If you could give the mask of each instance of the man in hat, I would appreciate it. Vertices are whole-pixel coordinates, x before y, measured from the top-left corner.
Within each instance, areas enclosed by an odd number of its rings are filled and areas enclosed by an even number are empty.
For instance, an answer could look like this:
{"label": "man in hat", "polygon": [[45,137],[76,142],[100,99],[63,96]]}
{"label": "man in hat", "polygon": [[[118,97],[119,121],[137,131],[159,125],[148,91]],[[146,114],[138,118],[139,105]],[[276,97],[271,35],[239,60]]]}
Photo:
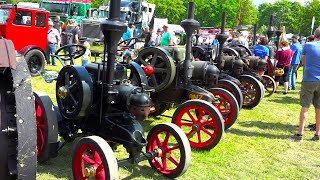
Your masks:
{"label": "man in hat", "polygon": [[[46,54],[47,65],[50,65],[50,55],[55,53],[57,46],[60,42],[61,40],[59,31],[53,27],[53,23],[52,21],[48,21],[48,24],[49,28],[47,37],[48,39],[48,43],[47,47]],[[55,66],[55,57],[53,57],[52,60],[52,65]]]}
{"label": "man in hat", "polygon": [[173,38],[173,33],[169,32],[169,28],[167,24],[163,25],[163,30],[164,32],[161,38],[160,45],[161,46],[165,46],[174,45]]}
{"label": "man in hat", "polygon": [[298,40],[298,36],[297,35],[293,35],[295,36],[292,36],[292,44],[291,49],[294,53],[289,70],[289,77],[288,75],[289,81],[288,79],[289,84],[288,86],[289,90],[295,90],[296,86],[296,81],[298,65],[300,64],[300,61],[302,53],[302,46]]}

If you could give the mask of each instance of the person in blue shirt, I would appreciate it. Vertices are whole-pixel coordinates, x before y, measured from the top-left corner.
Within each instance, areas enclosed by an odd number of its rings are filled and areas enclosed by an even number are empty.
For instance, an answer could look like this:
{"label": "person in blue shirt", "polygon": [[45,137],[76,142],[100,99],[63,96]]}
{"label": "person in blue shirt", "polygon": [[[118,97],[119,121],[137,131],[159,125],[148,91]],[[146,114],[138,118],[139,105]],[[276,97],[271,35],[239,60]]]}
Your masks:
{"label": "person in blue shirt", "polygon": [[315,107],[316,127],[316,131],[314,136],[311,140],[319,141],[320,129],[320,60],[319,62],[320,56],[320,28],[317,28],[314,33],[315,41],[306,43],[302,51],[301,62],[304,66],[303,77],[301,85],[300,98],[300,102],[301,108],[299,122],[299,129],[298,133],[292,136],[291,138],[297,141],[301,141],[303,136],[304,128],[308,115],[308,111],[311,104]]}
{"label": "person in blue shirt", "polygon": [[[268,44],[268,39],[263,37],[260,40],[260,44],[256,46],[255,46],[253,51],[254,55],[260,57],[260,59],[264,59],[267,62],[270,52],[269,54],[269,48],[265,46]],[[263,75],[264,73],[264,71],[258,71],[259,75]]]}
{"label": "person in blue shirt", "polygon": [[298,40],[298,36],[297,35],[293,35],[295,36],[292,36],[292,40],[293,44],[292,43],[291,49],[294,53],[289,70],[289,77],[288,75],[289,81],[289,90],[295,90],[296,88],[296,81],[298,65],[300,64],[300,61],[302,53],[302,46]]}
{"label": "person in blue shirt", "polygon": [[129,39],[133,37],[133,29],[132,31],[131,26],[134,24],[130,23],[129,22],[127,29],[127,31],[123,33],[122,38],[123,41]]}

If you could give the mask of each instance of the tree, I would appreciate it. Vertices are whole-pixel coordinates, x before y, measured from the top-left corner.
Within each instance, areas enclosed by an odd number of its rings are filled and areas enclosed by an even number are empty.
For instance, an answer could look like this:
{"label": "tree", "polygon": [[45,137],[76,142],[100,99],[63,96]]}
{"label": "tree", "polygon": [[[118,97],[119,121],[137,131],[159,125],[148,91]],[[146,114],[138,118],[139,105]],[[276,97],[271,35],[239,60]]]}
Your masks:
{"label": "tree", "polygon": [[252,25],[256,23],[258,19],[258,11],[254,6],[252,2],[252,0],[240,0],[241,3],[240,4],[238,12],[238,18],[240,13],[240,19],[237,18],[239,24],[235,24],[238,26],[239,25]]}
{"label": "tree", "polygon": [[301,17],[302,21],[301,26],[301,34],[305,36],[306,36],[310,35],[311,31],[311,27],[312,17],[315,16],[315,25],[314,23],[315,28],[319,26],[320,20],[320,14],[319,16],[317,12],[319,12],[320,11],[320,7],[319,0],[310,0],[306,5],[304,9],[303,16]]}
{"label": "tree", "polygon": [[184,7],[184,2],[181,0],[150,0],[147,2],[156,4],[156,16],[160,18],[168,18],[169,23],[174,23],[179,24],[182,20],[186,18],[187,10],[185,6]]}

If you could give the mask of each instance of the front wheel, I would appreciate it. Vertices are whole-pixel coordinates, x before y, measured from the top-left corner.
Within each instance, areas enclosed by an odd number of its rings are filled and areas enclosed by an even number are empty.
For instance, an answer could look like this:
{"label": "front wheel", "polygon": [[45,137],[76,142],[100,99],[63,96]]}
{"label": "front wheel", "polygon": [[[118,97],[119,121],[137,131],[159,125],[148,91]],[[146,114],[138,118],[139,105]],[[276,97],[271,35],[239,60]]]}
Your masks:
{"label": "front wheel", "polygon": [[216,106],[222,115],[224,120],[224,122],[225,130],[231,127],[236,121],[239,114],[239,107],[236,98],[228,91],[224,89],[220,88],[212,88],[208,90],[216,97],[218,101],[215,104],[214,102],[215,108]]}
{"label": "front wheel", "polygon": [[80,139],[76,146],[73,157],[73,162],[72,167],[73,175],[74,179],[79,180],[86,180],[90,178],[93,178],[101,180],[115,180],[119,178],[118,171],[118,166],[117,161],[113,152],[110,146],[105,140],[98,136],[89,136]]}
{"label": "front wheel", "polygon": [[197,100],[191,100],[187,101],[179,106],[174,113],[172,120],[172,122],[180,127],[186,134],[189,140],[191,147],[197,149],[205,150],[209,150],[215,147],[220,141],[224,132],[224,127],[223,118],[221,114],[217,108],[208,102],[203,100],[195,99]]}
{"label": "front wheel", "polygon": [[163,123],[165,124],[160,124],[153,127],[150,131],[147,137],[148,144],[146,148],[147,152],[158,151],[158,156],[154,158],[149,160],[151,167],[155,169],[166,177],[171,178],[175,178],[180,176],[185,173],[188,168],[190,164],[191,156],[191,150],[190,145],[186,136],[180,128],[174,124],[170,123]]}
{"label": "front wheel", "polygon": [[243,92],[244,100],[242,108],[253,108],[258,105],[261,100],[262,100],[264,93],[264,87],[260,85],[262,83],[257,80],[257,79],[250,75],[242,75],[237,77],[237,79],[240,81],[244,88]]}
{"label": "front wheel", "polygon": [[36,49],[32,49],[25,55],[25,59],[27,63],[28,67],[30,71],[31,76],[38,76],[44,71],[45,63],[45,56],[40,50]]}
{"label": "front wheel", "polygon": [[275,80],[271,77],[267,75],[262,75],[263,81],[264,82],[262,82],[267,93],[266,96],[271,96],[275,91],[276,84]]}

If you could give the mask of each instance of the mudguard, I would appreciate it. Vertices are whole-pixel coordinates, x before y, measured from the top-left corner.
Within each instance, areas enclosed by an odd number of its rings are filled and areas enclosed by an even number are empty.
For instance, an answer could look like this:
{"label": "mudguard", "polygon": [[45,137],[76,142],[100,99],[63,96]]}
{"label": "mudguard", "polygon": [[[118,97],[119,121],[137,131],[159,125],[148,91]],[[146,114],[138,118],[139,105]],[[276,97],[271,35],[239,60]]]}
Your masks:
{"label": "mudguard", "polygon": [[[141,86],[145,89],[149,89],[148,86],[148,81],[147,77],[144,72],[140,65],[138,63],[131,61],[130,66],[130,70],[135,72],[130,74],[132,75],[135,74],[139,75],[138,80],[139,85],[137,86],[143,85]],[[130,78],[132,78],[131,76]]]}
{"label": "mudguard", "polygon": [[2,37],[0,37],[0,68],[11,67],[9,68],[16,69],[16,62],[15,51],[13,43],[11,40],[7,40]]}

